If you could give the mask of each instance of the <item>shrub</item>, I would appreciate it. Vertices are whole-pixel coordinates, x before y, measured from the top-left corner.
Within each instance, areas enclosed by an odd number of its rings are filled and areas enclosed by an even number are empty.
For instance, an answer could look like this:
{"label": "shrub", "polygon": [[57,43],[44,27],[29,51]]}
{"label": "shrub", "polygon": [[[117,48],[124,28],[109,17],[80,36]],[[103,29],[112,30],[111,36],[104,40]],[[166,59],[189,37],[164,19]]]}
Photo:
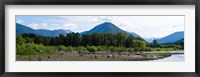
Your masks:
{"label": "shrub", "polygon": [[79,53],[87,51],[87,49],[86,48],[82,46],[79,46],[74,49],[79,52]]}
{"label": "shrub", "polygon": [[112,46],[111,46],[107,49],[112,52],[115,51],[116,51],[116,47]]}
{"label": "shrub", "polygon": [[71,51],[75,51],[73,47],[72,46],[68,46],[67,48],[66,46],[66,51],[73,52]]}
{"label": "shrub", "polygon": [[90,52],[96,52],[97,50],[98,49],[94,46],[87,46],[87,50]]}
{"label": "shrub", "polygon": [[67,50],[65,46],[59,45],[61,46],[58,46],[59,51],[62,51],[60,50],[66,51]]}
{"label": "shrub", "polygon": [[103,46],[97,46],[96,49],[97,47],[97,51],[104,51]]}
{"label": "shrub", "polygon": [[134,51],[134,48],[128,48],[128,50],[129,52]]}

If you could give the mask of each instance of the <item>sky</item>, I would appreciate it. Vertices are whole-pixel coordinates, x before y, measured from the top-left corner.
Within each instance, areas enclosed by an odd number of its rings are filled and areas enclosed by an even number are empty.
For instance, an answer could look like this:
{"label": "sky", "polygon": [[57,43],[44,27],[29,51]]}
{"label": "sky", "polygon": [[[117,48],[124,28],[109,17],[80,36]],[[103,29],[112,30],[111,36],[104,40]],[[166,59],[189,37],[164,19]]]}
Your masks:
{"label": "sky", "polygon": [[40,29],[55,30],[59,29],[70,30],[74,32],[80,32],[87,31],[100,24],[104,22],[110,22],[114,24],[121,29],[129,32],[133,32],[139,35],[144,38],[159,38],[164,37],[175,32],[180,31],[184,31],[184,16],[16,16],[16,23],[18,23],[34,29]]}

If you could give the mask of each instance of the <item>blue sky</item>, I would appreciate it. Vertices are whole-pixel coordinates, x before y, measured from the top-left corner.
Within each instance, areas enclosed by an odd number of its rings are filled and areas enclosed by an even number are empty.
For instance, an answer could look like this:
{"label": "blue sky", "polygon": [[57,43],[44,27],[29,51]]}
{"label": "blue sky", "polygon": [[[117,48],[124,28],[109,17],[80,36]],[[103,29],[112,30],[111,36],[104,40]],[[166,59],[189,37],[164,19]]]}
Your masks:
{"label": "blue sky", "polygon": [[163,37],[170,34],[174,32],[180,31],[184,31],[184,16],[16,16],[16,23],[22,24],[26,26],[30,27],[34,29],[45,29],[52,30],[61,29],[68,30],[68,29],[74,32],[81,32],[86,31],[91,29],[97,25],[102,23],[105,22],[111,22],[120,28],[126,31],[133,32],[134,32],[145,38],[149,38],[154,37],[156,38]]}

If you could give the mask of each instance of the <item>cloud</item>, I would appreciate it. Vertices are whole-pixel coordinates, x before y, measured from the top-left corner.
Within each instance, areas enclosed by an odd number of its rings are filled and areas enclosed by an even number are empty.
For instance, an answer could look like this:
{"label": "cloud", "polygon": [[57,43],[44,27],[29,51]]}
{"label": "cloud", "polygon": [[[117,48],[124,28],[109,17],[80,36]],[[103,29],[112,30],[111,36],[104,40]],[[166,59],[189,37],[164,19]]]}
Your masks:
{"label": "cloud", "polygon": [[92,23],[99,23],[100,21],[96,18],[90,20],[87,22]]}
{"label": "cloud", "polygon": [[24,23],[24,21],[20,19],[20,20],[15,21],[18,23]]}
{"label": "cloud", "polygon": [[[29,17],[25,20],[18,20],[15,22],[20,22],[34,29],[45,29],[52,30],[59,29],[63,29],[67,30],[68,29],[75,32],[80,32],[87,31],[100,24],[104,22],[111,22],[117,26],[121,29],[126,31],[138,33],[141,36],[146,38],[147,37],[162,37],[173,32],[178,31],[184,31],[184,16],[38,16],[36,17]],[[18,17],[18,19],[24,19],[19,17]]]}
{"label": "cloud", "polygon": [[49,24],[47,23],[42,23],[38,24],[36,23],[32,23],[26,26],[33,28],[34,29],[41,29],[54,30],[61,29],[68,30],[68,29],[73,31],[77,31],[76,30],[78,26],[74,24],[64,24],[62,25],[54,23]]}
{"label": "cloud", "polygon": [[39,24],[35,23],[32,23],[26,26],[33,28],[34,29],[49,29],[48,25],[46,24],[48,23],[43,23]]}
{"label": "cloud", "polygon": [[72,31],[77,31],[75,30],[79,27],[77,25],[73,24],[65,24],[61,26],[63,30],[64,29],[68,29]]}
{"label": "cloud", "polygon": [[97,18],[99,19],[97,20],[102,21],[109,21],[109,22],[113,20],[114,18],[111,16],[101,16]]}
{"label": "cloud", "polygon": [[110,22],[114,21],[115,18],[112,16],[99,16],[97,17],[92,19],[87,22],[91,23],[95,23],[106,22]]}

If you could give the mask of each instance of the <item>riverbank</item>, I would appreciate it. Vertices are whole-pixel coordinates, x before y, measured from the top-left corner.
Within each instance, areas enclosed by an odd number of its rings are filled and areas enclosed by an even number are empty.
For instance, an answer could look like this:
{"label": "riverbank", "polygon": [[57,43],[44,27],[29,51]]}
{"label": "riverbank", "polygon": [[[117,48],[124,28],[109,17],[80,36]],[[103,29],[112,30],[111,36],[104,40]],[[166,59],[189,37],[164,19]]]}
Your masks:
{"label": "riverbank", "polygon": [[17,55],[16,58],[17,61],[140,61],[155,60],[162,59],[170,56],[174,54],[183,54],[183,51],[148,51],[142,52],[138,51],[130,52],[115,52],[105,51],[90,53],[89,52],[85,53],[77,53],[79,52],[68,53],[61,51],[58,52],[54,54],[45,54],[29,55]]}
{"label": "riverbank", "polygon": [[184,62],[185,61],[184,54],[173,54],[175,55],[170,55],[172,56],[164,58],[162,59],[154,60],[150,60],[148,61],[159,62]]}

